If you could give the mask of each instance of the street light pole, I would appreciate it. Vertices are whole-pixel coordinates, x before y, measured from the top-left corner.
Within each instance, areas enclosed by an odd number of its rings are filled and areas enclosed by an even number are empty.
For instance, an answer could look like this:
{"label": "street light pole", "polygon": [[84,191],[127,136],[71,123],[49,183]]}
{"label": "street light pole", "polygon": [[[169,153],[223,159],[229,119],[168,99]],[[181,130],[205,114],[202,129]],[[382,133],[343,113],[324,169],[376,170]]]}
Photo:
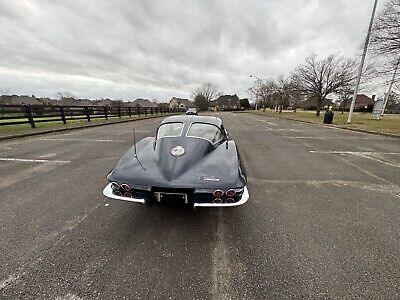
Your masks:
{"label": "street light pole", "polygon": [[382,112],[380,113],[384,114],[389,98],[396,75],[400,62],[400,55],[395,66],[395,69],[392,78],[390,82],[388,91],[385,97],[384,103],[382,108]]}
{"label": "street light pole", "polygon": [[353,96],[349,113],[347,123],[351,123],[352,119],[352,116],[358,92],[360,82],[364,65],[366,55],[368,47],[371,32],[374,18],[376,9],[377,3],[378,0],[375,0],[371,17],[367,35],[365,42],[364,47],[362,58],[360,63],[359,70],[357,78]]}
{"label": "street light pole", "polygon": [[256,99],[255,110],[259,109],[258,108],[258,95],[260,87],[260,80],[262,80],[258,77],[253,75],[250,75],[249,77],[258,79],[257,80],[257,88]]}

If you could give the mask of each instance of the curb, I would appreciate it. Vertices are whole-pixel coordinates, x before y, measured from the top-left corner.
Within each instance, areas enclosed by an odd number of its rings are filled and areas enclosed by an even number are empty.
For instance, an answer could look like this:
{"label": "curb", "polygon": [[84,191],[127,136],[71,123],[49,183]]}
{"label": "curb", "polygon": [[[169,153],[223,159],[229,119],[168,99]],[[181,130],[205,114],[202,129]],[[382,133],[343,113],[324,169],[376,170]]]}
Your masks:
{"label": "curb", "polygon": [[400,135],[396,134],[382,132],[376,131],[372,131],[364,129],[353,128],[345,127],[340,125],[330,124],[324,124],[312,122],[310,121],[302,120],[294,118],[287,117],[271,116],[263,114],[249,112],[245,112],[247,113],[268,117],[279,119],[285,119],[300,122],[317,125],[325,127],[332,127],[340,129],[358,132],[380,135],[391,137],[400,138]]}
{"label": "curb", "polygon": [[104,123],[100,123],[92,124],[63,128],[51,129],[34,132],[30,132],[19,134],[0,136],[0,141],[20,138],[32,136],[36,136],[46,134],[72,130],[76,130],[88,128],[101,126],[112,125],[122,123],[138,121],[149,119],[162,117],[166,116],[175,115],[173,114],[165,114],[163,115],[158,115],[148,116],[138,119],[129,119],[125,120],[115,121]]}

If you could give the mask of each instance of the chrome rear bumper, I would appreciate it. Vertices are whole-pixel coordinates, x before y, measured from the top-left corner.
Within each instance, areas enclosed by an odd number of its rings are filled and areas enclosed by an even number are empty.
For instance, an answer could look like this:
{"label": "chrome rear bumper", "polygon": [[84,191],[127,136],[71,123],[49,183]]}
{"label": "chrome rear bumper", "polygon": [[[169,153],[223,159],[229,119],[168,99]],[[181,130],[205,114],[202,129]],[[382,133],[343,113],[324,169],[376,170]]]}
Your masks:
{"label": "chrome rear bumper", "polygon": [[[237,202],[231,203],[194,203],[193,206],[196,207],[230,207],[239,206],[247,202],[249,198],[249,195],[247,187],[245,185],[241,199]],[[146,200],[142,198],[131,198],[122,196],[118,196],[114,194],[113,195],[113,191],[111,187],[111,183],[110,183],[104,188],[103,193],[103,195],[109,198],[117,200],[133,202],[145,204]]]}

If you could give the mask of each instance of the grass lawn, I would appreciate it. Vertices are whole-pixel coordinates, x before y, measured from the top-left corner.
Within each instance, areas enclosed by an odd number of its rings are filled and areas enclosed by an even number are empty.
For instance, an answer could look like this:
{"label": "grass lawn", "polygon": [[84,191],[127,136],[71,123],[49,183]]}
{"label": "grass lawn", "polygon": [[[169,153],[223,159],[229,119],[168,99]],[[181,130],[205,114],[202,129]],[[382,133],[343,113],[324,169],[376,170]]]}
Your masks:
{"label": "grass lawn", "polygon": [[[4,136],[8,135],[34,132],[38,132],[46,130],[65,128],[69,128],[82,127],[86,125],[101,123],[110,123],[119,121],[124,120],[138,120],[142,119],[151,118],[151,115],[146,116],[142,114],[140,117],[136,116],[132,116],[130,119],[129,116],[122,116],[121,118],[115,117],[109,117],[107,121],[103,118],[99,118],[93,119],[89,122],[85,119],[68,120],[65,126],[60,119],[60,121],[40,122],[36,123],[35,122],[36,128],[32,129],[29,123],[28,124],[6,125],[1,126],[1,120],[0,123],[0,136]],[[152,116],[154,117],[168,116],[167,114],[157,115]],[[44,117],[40,119],[45,119]],[[24,118],[20,120],[25,120]]]}
{"label": "grass lawn", "polygon": [[[388,115],[382,116],[381,120],[373,120],[371,117],[371,113],[353,113],[353,119],[351,124],[347,124],[348,112],[343,114],[339,111],[334,111],[334,115],[333,124],[337,125],[344,128],[351,128],[367,130],[377,132],[396,134],[400,135],[400,115]],[[281,113],[276,112],[273,110],[267,109],[264,113],[262,110],[254,111],[247,111],[252,113],[276,117],[288,118],[322,124],[323,120],[324,112],[321,112],[321,116],[317,117],[315,111],[299,111],[295,112],[291,111],[284,111]]]}

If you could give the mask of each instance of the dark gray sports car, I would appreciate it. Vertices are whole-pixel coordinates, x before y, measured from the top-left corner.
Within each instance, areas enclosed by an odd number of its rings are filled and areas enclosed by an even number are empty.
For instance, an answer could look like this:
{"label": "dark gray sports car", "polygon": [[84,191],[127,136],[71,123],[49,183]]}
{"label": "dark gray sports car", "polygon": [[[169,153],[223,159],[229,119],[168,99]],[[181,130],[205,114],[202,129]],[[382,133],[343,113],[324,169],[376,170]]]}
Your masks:
{"label": "dark gray sports car", "polygon": [[169,204],[188,205],[196,207],[221,207],[238,206],[248,201],[249,195],[246,185],[247,180],[235,142],[229,138],[220,118],[205,116],[172,116],[164,119],[158,128],[156,136],[144,138],[125,153],[107,177],[110,183],[102,190],[105,196],[113,199],[150,204]]}

